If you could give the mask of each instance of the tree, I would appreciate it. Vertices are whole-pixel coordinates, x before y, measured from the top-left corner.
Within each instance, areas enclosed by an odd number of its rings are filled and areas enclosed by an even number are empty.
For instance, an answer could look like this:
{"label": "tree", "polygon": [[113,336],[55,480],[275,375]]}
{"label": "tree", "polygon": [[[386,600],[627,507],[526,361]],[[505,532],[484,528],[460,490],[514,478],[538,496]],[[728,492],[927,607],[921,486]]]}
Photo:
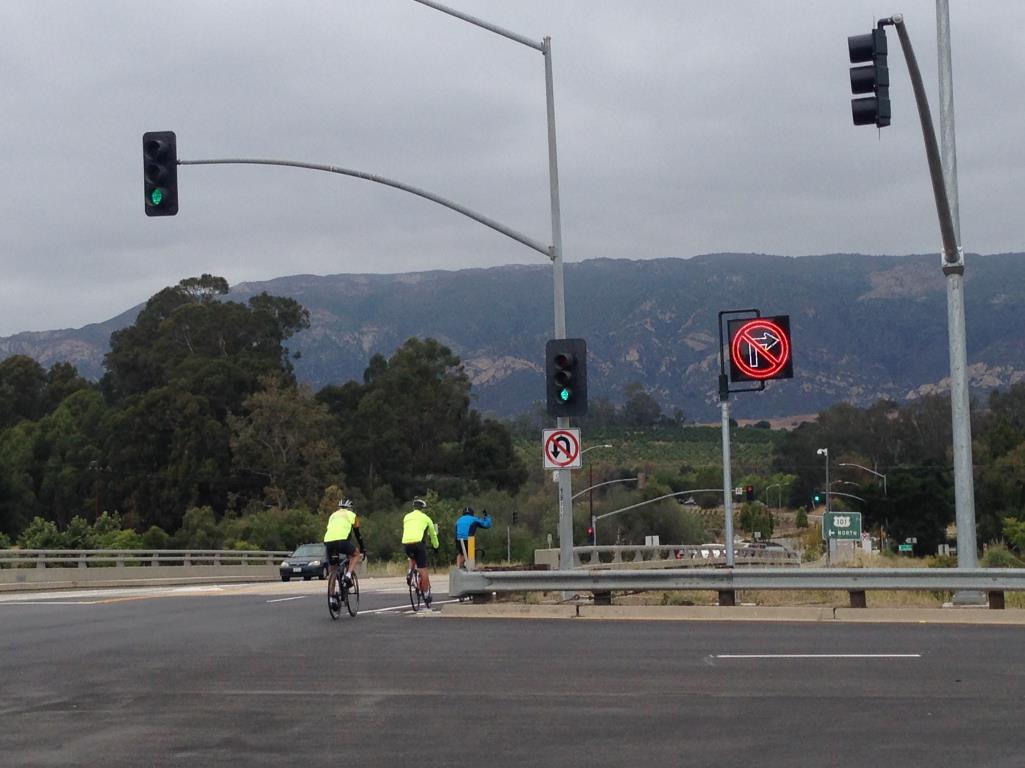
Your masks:
{"label": "tree", "polygon": [[282,373],[291,376],[292,371],[284,341],[309,325],[308,311],[292,299],[270,296],[265,293],[250,299],[247,305],[217,299],[228,291],[224,278],[205,275],[183,280],[176,286],[165,288],[150,299],[133,325],[112,333],[111,348],[104,361],[107,371],[101,383],[108,398],[114,402],[175,382],[191,391],[201,383],[209,387],[207,364],[211,361],[230,362],[230,369],[222,369],[219,379],[226,385],[219,396],[228,411],[257,388],[257,381],[263,375]]}
{"label": "tree", "polygon": [[315,508],[326,485],[341,482],[341,456],[335,443],[331,440],[331,420],[327,407],[301,388],[284,384],[279,378],[263,379],[264,389],[251,395],[244,403],[245,415],[228,417],[231,434],[232,465],[237,470],[255,474],[265,481],[264,498],[279,507],[287,507],[289,503],[300,502],[308,508]]}
{"label": "tree", "polygon": [[631,382],[624,387],[625,402],[623,408],[623,414],[624,420],[629,426],[640,427],[652,426],[658,422],[662,415],[661,408],[655,399],[644,390],[642,382]]}
{"label": "tree", "polygon": [[13,355],[0,362],[0,430],[5,429],[24,419],[34,421],[40,418],[45,412],[45,397],[46,373],[40,364],[26,355]]}
{"label": "tree", "polygon": [[364,497],[373,505],[381,486],[388,486],[395,497],[404,499],[444,482],[454,494],[464,490],[468,481],[514,490],[526,479],[526,469],[515,453],[506,428],[498,422],[483,419],[470,408],[470,383],[458,357],[436,340],[410,338],[387,360],[379,354],[372,357],[364,375],[364,384],[324,388],[317,397],[329,406],[335,419],[347,480],[360,488]]}
{"label": "tree", "polygon": [[[774,521],[771,512],[760,502],[745,502],[741,507],[738,522],[741,528],[756,538],[767,539],[771,538],[774,528]],[[755,536],[756,532],[760,536]]]}

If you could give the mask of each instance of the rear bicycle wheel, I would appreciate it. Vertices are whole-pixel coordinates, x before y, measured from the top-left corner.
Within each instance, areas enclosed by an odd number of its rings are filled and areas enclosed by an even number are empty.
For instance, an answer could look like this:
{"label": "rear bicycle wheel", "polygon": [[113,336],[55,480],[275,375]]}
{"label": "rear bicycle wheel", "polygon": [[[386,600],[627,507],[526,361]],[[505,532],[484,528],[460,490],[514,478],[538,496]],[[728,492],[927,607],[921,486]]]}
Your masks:
{"label": "rear bicycle wheel", "polygon": [[409,585],[409,595],[412,608],[414,612],[418,611],[421,603],[422,596],[419,590],[419,576],[418,572],[414,570]]}
{"label": "rear bicycle wheel", "polygon": [[337,570],[329,574],[327,590],[329,613],[333,621],[339,618],[341,614],[341,597],[338,593],[338,575]]}
{"label": "rear bicycle wheel", "polygon": [[346,608],[350,616],[354,617],[357,615],[359,603],[359,589],[358,578],[354,569],[351,574],[352,584],[346,591],[345,602]]}

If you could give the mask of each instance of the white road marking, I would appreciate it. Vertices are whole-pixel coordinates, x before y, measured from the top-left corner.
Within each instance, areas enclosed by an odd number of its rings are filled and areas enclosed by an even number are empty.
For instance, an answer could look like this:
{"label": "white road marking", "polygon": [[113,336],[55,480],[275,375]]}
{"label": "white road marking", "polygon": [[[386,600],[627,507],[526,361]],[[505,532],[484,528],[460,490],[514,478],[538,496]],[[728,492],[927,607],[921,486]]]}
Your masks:
{"label": "white road marking", "polygon": [[853,653],[845,654],[837,654],[718,654],[713,658],[722,659],[889,659],[912,658],[921,658],[923,654],[917,653],[899,654],[901,653],[877,654]]}
{"label": "white road marking", "polygon": [[301,595],[297,596],[268,600],[265,602],[269,603],[274,603],[294,600],[303,599],[307,596],[305,595]]}

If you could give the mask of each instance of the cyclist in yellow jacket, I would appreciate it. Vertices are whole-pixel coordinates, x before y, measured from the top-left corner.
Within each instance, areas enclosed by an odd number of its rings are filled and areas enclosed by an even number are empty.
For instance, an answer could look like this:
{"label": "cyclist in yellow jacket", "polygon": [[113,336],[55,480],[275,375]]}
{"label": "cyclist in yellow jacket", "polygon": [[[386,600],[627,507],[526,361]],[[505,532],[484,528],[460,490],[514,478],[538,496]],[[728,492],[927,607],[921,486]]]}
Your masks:
{"label": "cyclist in yellow jacket", "polygon": [[[353,510],[352,502],[348,499],[341,500],[337,510],[330,516],[324,538],[326,553],[332,569],[336,568],[335,563],[340,560],[340,556],[344,555],[348,558],[344,572],[344,578],[347,584],[351,586],[351,574],[354,568],[358,565],[360,556],[365,556],[366,548],[360,530],[358,517]],[[352,541],[353,535],[357,541]],[[359,547],[358,553],[356,547],[357,543]]]}
{"label": "cyclist in yellow jacket", "polygon": [[[413,509],[403,517],[402,542],[405,546],[405,552],[409,561],[408,567],[411,574],[414,561],[419,571],[419,587],[424,596],[424,601],[429,609],[431,602],[430,580],[427,568],[427,555],[424,540],[425,531],[429,533],[433,548],[437,550],[439,546],[437,527],[431,519],[425,512],[426,502],[416,497],[413,501]],[[407,584],[411,578],[407,574]]]}

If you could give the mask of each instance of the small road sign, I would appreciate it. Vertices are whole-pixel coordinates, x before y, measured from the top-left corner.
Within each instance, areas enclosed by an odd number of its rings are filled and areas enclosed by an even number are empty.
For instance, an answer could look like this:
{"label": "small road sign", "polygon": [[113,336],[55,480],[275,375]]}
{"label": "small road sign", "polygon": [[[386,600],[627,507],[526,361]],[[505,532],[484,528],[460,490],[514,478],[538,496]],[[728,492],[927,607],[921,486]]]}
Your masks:
{"label": "small road sign", "polygon": [[898,548],[900,552],[913,552],[913,544],[898,544]]}
{"label": "small road sign", "polygon": [[860,541],[862,534],[862,516],[860,512],[826,512],[823,517],[823,537],[827,539]]}
{"label": "small road sign", "polygon": [[542,445],[545,469],[581,469],[580,430],[576,428],[568,428],[566,429],[547,429],[542,431]]}
{"label": "small road sign", "polygon": [[793,377],[789,316],[780,316],[728,321],[730,381],[760,381]]}

